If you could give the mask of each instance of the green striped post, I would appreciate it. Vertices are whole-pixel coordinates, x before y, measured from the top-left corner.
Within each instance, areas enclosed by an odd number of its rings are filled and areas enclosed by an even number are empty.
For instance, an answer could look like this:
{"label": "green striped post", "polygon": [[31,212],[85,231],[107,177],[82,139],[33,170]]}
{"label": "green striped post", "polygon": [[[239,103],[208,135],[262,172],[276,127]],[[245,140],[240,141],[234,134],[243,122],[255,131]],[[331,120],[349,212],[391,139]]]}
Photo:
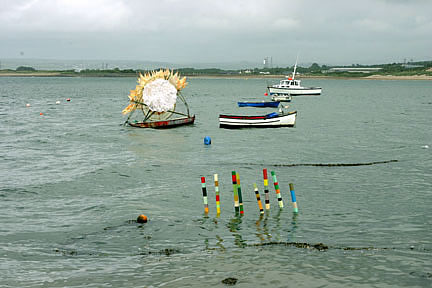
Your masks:
{"label": "green striped post", "polygon": [[283,202],[280,191],[279,186],[279,184],[277,180],[276,175],[274,171],[271,171],[271,176],[272,174],[275,189],[279,205],[280,208],[283,208]]}

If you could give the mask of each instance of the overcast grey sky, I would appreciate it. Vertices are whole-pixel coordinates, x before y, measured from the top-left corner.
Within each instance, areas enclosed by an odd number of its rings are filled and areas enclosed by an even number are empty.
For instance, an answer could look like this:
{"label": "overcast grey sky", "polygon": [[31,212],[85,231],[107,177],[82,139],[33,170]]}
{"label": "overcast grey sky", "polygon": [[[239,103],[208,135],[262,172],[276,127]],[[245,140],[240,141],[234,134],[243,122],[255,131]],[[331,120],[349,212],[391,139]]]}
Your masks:
{"label": "overcast grey sky", "polygon": [[94,59],[161,61],[179,63],[249,61],[260,63],[265,56],[272,56],[275,66],[293,65],[298,52],[301,62],[316,62],[322,64],[362,64],[400,62],[404,60],[432,60],[432,0],[307,0],[303,1],[277,0],[212,0],[60,0],[0,0],[0,58]]}

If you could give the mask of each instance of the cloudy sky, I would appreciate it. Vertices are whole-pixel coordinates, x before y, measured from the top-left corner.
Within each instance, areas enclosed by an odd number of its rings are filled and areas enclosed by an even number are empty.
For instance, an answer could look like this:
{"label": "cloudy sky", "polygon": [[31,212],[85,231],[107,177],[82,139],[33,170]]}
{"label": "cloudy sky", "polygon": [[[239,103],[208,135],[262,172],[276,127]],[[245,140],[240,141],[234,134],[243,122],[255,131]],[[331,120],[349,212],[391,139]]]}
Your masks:
{"label": "cloudy sky", "polygon": [[293,65],[299,52],[301,62],[316,62],[322,64],[364,64],[398,62],[409,60],[432,60],[432,1],[428,0],[306,0],[302,1],[280,0],[64,0],[0,0],[0,58],[93,59],[160,61],[175,63],[260,62],[266,56],[271,56],[275,66]]}

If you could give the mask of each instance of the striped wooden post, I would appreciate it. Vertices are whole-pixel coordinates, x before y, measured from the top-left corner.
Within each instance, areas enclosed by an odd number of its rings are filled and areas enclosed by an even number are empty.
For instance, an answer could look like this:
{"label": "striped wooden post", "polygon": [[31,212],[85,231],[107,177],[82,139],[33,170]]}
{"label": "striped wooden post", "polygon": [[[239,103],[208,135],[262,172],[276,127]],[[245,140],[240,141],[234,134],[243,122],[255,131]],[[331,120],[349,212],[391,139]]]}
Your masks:
{"label": "striped wooden post", "polygon": [[233,185],[234,201],[235,212],[236,214],[239,213],[239,200],[237,187],[237,183],[236,172],[234,171],[232,171],[232,181]]}
{"label": "striped wooden post", "polygon": [[256,197],[260,211],[260,214],[264,214],[264,210],[260,199],[260,196],[256,183],[253,184]]}
{"label": "striped wooden post", "polygon": [[265,200],[265,206],[266,210],[269,210],[270,208],[269,192],[268,187],[268,180],[267,169],[263,169],[264,186]]}
{"label": "striped wooden post", "polygon": [[271,171],[271,176],[272,174],[275,189],[279,205],[280,208],[283,208],[283,202],[280,191],[279,186],[279,184],[277,180],[276,175],[274,171]]}
{"label": "striped wooden post", "polygon": [[240,182],[240,177],[238,173],[236,173],[236,178],[238,194],[239,202],[240,214],[244,214],[244,211],[242,198],[242,194]]}
{"label": "striped wooden post", "polygon": [[218,178],[218,174],[214,174],[215,193],[216,195],[216,205],[217,215],[221,214],[220,213],[220,196],[219,191]]}
{"label": "striped wooden post", "polygon": [[289,183],[290,190],[292,203],[293,205],[293,211],[294,213],[298,213],[298,208],[296,200],[295,192],[294,188],[293,183]]}
{"label": "striped wooden post", "polygon": [[207,192],[206,188],[205,177],[201,177],[202,188],[203,196],[204,208],[204,212],[207,214],[209,211],[208,205]]}

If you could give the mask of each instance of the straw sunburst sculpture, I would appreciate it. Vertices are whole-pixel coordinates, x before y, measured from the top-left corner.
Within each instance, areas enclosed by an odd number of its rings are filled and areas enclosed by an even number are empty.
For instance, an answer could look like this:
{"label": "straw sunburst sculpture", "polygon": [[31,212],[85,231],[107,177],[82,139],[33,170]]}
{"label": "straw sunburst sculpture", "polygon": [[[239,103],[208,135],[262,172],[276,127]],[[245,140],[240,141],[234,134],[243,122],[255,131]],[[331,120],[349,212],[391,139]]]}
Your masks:
{"label": "straw sunburst sculpture", "polygon": [[136,87],[134,90],[130,90],[129,96],[130,104],[121,112],[124,114],[130,113],[138,109],[147,109],[158,114],[174,110],[178,93],[187,86],[186,77],[180,78],[179,74],[169,70],[160,69],[159,71],[153,71],[143,74],[140,73],[138,79]]}

